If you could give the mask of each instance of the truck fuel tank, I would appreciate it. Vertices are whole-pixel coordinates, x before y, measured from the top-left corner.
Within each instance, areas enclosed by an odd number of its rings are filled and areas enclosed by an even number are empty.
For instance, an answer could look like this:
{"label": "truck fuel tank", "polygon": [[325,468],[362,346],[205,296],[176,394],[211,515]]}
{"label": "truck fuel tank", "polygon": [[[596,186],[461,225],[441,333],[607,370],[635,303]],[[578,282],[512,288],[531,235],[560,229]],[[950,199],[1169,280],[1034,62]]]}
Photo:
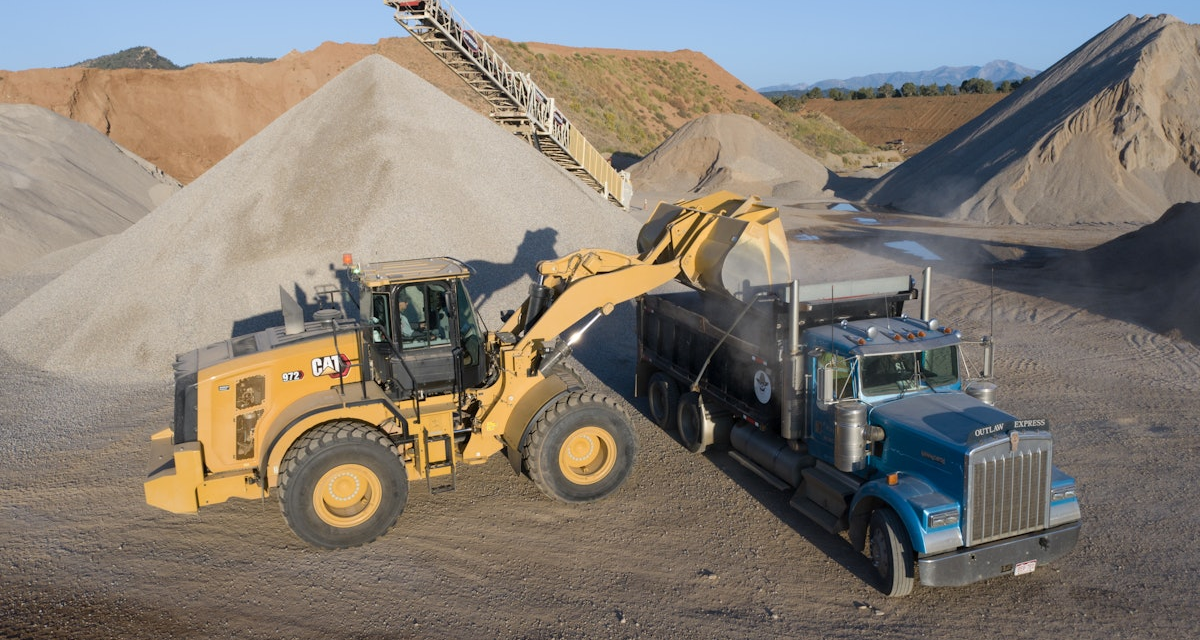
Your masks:
{"label": "truck fuel tank", "polygon": [[747,422],[741,422],[732,429],[730,436],[730,443],[732,447],[775,476],[793,487],[798,487],[802,480],[802,470],[812,465],[814,461],[805,449],[798,450],[792,449],[788,442],[776,435],[760,430]]}

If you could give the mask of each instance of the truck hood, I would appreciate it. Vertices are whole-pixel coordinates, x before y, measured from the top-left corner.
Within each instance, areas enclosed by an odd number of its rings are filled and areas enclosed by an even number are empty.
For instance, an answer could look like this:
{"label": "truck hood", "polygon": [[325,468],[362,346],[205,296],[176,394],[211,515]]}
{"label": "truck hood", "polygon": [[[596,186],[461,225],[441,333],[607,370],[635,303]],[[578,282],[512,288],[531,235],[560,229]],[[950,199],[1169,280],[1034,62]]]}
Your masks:
{"label": "truck hood", "polygon": [[1013,421],[1016,416],[1000,410],[964,393],[954,392],[926,393],[902,397],[876,405],[870,411],[870,423],[884,427],[885,431],[890,427],[904,427],[932,439],[941,440],[954,445],[965,445],[980,428]]}

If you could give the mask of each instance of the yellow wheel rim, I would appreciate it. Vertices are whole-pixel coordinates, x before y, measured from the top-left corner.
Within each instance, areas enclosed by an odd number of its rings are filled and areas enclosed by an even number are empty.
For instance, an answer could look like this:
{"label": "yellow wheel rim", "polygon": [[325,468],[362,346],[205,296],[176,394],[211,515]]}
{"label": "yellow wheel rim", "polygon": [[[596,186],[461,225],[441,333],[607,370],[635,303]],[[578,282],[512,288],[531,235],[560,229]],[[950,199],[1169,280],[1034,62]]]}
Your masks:
{"label": "yellow wheel rim", "polygon": [[370,519],[379,508],[382,497],[382,490],[379,478],[373,471],[364,466],[356,464],[344,464],[332,468],[321,477],[315,488],[313,496],[313,505],[316,513],[322,521],[334,527],[345,528],[356,526]]}
{"label": "yellow wheel rim", "polygon": [[568,481],[581,485],[593,484],[605,478],[615,465],[617,457],[617,448],[615,440],[609,432],[597,427],[585,427],[577,430],[569,435],[560,449],[558,459],[561,472]]}

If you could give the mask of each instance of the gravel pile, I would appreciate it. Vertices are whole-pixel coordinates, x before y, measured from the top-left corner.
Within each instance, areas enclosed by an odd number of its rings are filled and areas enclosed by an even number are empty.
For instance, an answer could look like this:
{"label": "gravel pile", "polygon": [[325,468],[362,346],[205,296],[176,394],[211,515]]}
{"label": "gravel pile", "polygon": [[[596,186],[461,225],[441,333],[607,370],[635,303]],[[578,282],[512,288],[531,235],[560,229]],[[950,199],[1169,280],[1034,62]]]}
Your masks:
{"label": "gravel pile", "polygon": [[637,191],[672,194],[705,194],[725,189],[739,193],[763,197],[820,198],[831,174],[827,168],[750,117],[737,114],[716,114],[700,117],[685,124],[644,158],[629,169],[635,189],[635,199]]}
{"label": "gravel pile", "polygon": [[640,222],[613,206],[526,144],[390,60],[375,54],[359,62],[288,112],[161,206],[0,317],[0,348],[17,361],[58,374],[73,376],[117,371],[127,380],[161,380],[169,377],[176,353],[279,322],[279,285],[311,305],[316,285],[335,283],[342,253],[351,251],[360,262],[450,254],[476,267],[471,292],[484,300],[481,310],[485,322],[496,328],[500,311],[520,305],[537,261],[591,246],[632,252]]}
{"label": "gravel pile", "polygon": [[38,106],[0,104],[0,274],[9,273],[45,254],[85,241],[123,231],[179,190],[179,184],[140,159],[125,151],[95,129]]}
{"label": "gravel pile", "polygon": [[884,176],[866,197],[869,203],[914,212],[991,223],[1036,223],[1041,224],[1149,222],[1174,203],[1200,199],[1200,25],[1189,25],[1173,17],[1162,15],[1121,19],[993,107]]}
{"label": "gravel pile", "polygon": [[1135,301],[1133,314],[1148,326],[1167,334],[1176,334],[1200,344],[1200,318],[1195,311],[1200,305],[1200,290],[1195,286],[1200,280],[1200,203],[1188,202],[1172,206],[1156,221],[1089,250],[1069,255],[1054,266],[1053,276],[1094,286],[1131,292],[1130,298]]}

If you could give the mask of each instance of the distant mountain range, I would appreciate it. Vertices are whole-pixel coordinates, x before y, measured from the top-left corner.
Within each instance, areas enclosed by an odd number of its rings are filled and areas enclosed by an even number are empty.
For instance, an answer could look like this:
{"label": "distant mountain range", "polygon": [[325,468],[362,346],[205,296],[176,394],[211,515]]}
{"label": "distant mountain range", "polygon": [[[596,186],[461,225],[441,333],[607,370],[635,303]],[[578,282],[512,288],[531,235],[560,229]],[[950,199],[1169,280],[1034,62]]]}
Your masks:
{"label": "distant mountain range", "polygon": [[826,79],[814,83],[786,84],[764,87],[758,90],[762,94],[774,93],[801,92],[816,87],[826,90],[830,88],[856,89],[864,87],[878,87],[888,82],[897,88],[908,82],[918,85],[940,85],[951,84],[957,87],[964,81],[974,77],[999,83],[1005,80],[1019,80],[1037,75],[1039,71],[1005,60],[994,60],[982,66],[939,67],[935,69],[923,71],[879,73],[843,79]]}

